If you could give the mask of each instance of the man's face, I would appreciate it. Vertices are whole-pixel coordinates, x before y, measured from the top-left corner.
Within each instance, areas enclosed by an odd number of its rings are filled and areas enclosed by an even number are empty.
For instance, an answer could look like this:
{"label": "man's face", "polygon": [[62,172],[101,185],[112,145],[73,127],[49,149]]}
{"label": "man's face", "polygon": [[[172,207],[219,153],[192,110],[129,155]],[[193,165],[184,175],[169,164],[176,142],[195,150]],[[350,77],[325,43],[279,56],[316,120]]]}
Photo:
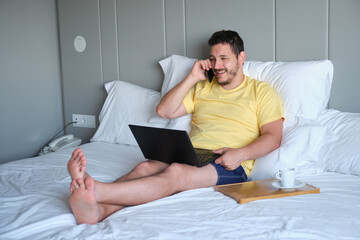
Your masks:
{"label": "man's face", "polygon": [[233,80],[234,78],[238,76],[239,72],[240,64],[239,60],[232,51],[229,44],[217,44],[211,47],[210,56],[210,60],[218,83],[223,86],[229,85]]}

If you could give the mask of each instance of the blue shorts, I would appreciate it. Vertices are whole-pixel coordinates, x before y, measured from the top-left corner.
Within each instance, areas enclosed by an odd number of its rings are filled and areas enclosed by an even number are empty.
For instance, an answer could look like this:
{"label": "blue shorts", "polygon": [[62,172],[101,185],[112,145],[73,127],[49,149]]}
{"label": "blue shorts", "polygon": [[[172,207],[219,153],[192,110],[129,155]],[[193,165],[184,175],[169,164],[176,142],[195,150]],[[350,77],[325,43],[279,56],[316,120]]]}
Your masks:
{"label": "blue shorts", "polygon": [[221,165],[214,162],[209,163],[212,164],[215,168],[217,172],[218,176],[218,179],[216,185],[220,185],[236,183],[245,182],[247,181],[247,176],[242,166],[239,166],[237,169],[233,170],[227,170]]}

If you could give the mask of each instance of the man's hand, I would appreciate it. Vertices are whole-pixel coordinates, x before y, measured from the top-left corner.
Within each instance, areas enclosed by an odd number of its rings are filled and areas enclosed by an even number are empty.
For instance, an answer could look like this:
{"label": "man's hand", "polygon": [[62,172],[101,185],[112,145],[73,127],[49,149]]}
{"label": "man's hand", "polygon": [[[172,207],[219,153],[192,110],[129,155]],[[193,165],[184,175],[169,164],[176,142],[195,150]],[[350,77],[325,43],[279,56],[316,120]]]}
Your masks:
{"label": "man's hand", "polygon": [[188,114],[183,101],[186,95],[193,86],[199,81],[205,80],[206,76],[205,71],[208,71],[211,67],[211,63],[209,59],[199,60],[195,62],[190,73],[184,79],[168,92],[165,95],[161,100],[156,109],[157,115],[162,118],[169,119],[177,118]]}
{"label": "man's hand", "polygon": [[280,146],[282,137],[283,120],[282,118],[266,124],[262,126],[260,130],[261,134],[257,139],[250,144],[240,148],[223,148],[213,151],[216,154],[223,154],[222,156],[215,160],[215,164],[220,164],[228,170],[234,170],[239,167],[241,163],[247,160],[257,159],[271,152],[276,149]]}
{"label": "man's hand", "polygon": [[216,159],[214,163],[222,165],[226,170],[234,170],[238,168],[241,164],[243,161],[247,160],[244,151],[241,150],[241,148],[223,148],[213,151],[213,153],[218,154],[222,154],[222,156]]}
{"label": "man's hand", "polygon": [[209,71],[212,68],[211,63],[209,59],[204,59],[206,60],[199,60],[195,62],[192,69],[190,74],[193,79],[196,79],[196,81],[201,81],[207,79],[205,71]]}

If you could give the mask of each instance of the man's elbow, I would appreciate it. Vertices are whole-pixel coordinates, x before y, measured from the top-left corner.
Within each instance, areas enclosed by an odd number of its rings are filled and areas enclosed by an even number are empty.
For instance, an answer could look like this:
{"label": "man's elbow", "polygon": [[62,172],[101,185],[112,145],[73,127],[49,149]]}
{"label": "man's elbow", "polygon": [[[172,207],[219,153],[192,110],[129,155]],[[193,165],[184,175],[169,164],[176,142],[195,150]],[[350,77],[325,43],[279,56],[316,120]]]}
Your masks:
{"label": "man's elbow", "polygon": [[160,104],[158,106],[157,104],[156,110],[156,114],[160,117],[165,119],[169,119],[168,115],[167,115],[165,110],[163,106]]}
{"label": "man's elbow", "polygon": [[281,141],[277,142],[276,142],[274,146],[274,150],[278,149],[281,145]]}
{"label": "man's elbow", "polygon": [[282,140],[282,136],[281,136],[277,138],[276,139],[274,142],[274,149],[272,150],[274,150],[278,149],[281,145]]}

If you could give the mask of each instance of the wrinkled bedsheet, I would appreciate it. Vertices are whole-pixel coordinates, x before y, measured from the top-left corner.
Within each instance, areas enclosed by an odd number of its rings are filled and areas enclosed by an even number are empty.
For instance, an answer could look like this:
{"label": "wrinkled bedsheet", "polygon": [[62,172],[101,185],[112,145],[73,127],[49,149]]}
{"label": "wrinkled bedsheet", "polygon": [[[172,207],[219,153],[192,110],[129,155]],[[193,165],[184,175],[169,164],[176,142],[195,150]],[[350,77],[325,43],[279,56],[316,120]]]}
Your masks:
{"label": "wrinkled bedsheet", "polygon": [[[241,205],[211,188],[206,188],[187,191],[142,205],[126,208],[115,213],[97,225],[77,225],[68,203],[70,178],[66,169],[66,165],[73,149],[67,149],[62,151],[38,157],[16,161],[0,165],[0,239],[193,239],[294,239],[341,240],[360,239],[360,176],[326,172],[322,174],[307,176],[300,179],[321,189],[322,193],[256,201]],[[138,163],[144,160],[139,147],[94,142],[81,146],[88,160],[87,171],[97,180],[109,182],[128,172]]]}

